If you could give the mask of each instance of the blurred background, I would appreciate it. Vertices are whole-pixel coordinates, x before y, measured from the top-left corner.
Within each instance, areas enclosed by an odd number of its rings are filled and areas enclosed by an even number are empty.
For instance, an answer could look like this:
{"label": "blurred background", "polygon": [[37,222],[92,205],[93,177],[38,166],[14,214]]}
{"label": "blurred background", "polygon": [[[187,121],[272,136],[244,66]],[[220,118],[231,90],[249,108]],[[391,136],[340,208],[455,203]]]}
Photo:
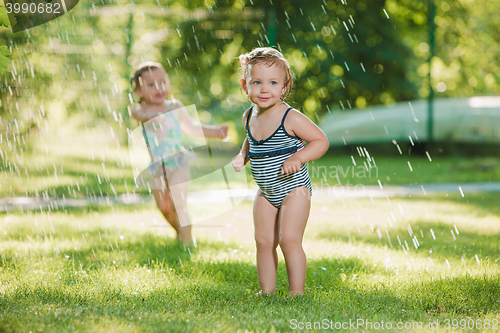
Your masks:
{"label": "blurred background", "polygon": [[[376,176],[357,181],[369,184],[402,184],[443,181],[496,181],[500,179],[500,168],[497,162],[500,133],[500,84],[500,39],[498,1],[335,0],[289,1],[270,0],[134,1],[93,0],[81,2],[64,16],[26,31],[12,33],[3,13],[0,64],[4,68],[0,88],[0,152],[2,160],[0,192],[4,196],[64,196],[113,195],[144,190],[135,188],[129,164],[127,145],[128,133],[138,125],[130,117],[130,107],[135,100],[129,81],[135,66],[144,61],[157,61],[163,64],[172,82],[171,94],[187,105],[195,104],[201,121],[209,124],[230,123],[230,141],[240,145],[245,135],[241,120],[242,113],[250,104],[239,87],[238,56],[258,46],[275,46],[288,59],[296,78],[294,91],[287,103],[304,113],[324,130],[331,142],[330,152],[317,165],[356,166],[356,158],[377,159],[379,168]],[[316,172],[312,179],[318,183],[329,175]]]}

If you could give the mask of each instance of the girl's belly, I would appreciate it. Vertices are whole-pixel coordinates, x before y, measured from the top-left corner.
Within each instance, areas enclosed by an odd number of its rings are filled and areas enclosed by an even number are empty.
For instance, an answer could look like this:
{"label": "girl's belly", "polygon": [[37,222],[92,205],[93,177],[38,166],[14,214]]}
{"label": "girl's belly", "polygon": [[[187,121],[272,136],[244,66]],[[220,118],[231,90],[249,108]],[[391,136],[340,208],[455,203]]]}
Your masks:
{"label": "girl's belly", "polygon": [[262,191],[271,194],[278,194],[290,187],[307,186],[305,179],[309,180],[309,177],[306,165],[302,164],[300,171],[294,173],[282,174],[281,173],[283,162],[288,158],[294,154],[292,153],[272,157],[258,158],[254,158],[250,160],[250,164],[253,177],[255,181]]}

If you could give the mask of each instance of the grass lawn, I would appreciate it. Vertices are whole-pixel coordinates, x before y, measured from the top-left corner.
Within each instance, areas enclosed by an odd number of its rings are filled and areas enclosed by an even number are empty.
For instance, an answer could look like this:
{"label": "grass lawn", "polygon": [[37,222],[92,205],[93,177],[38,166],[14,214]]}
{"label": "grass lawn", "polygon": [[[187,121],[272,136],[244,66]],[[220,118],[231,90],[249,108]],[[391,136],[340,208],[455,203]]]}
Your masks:
{"label": "grass lawn", "polygon": [[493,182],[500,181],[500,159],[496,157],[481,157],[465,158],[456,156],[434,157],[401,155],[379,156],[362,157],[357,154],[350,156],[325,156],[319,160],[309,163],[309,172],[313,182],[317,184],[325,184],[334,185],[340,183],[345,185],[348,181],[351,184],[378,185],[378,179],[384,186],[391,185],[405,185],[416,184],[457,182],[461,183],[470,182]]}
{"label": "grass lawn", "polygon": [[[304,241],[309,263],[304,297],[288,297],[285,265],[280,251],[277,296],[255,297],[259,288],[255,260],[251,202],[244,202],[217,217],[193,226],[197,245],[187,248],[175,242],[173,230],[167,225],[152,201],[139,205],[92,206],[51,211],[16,211],[0,214],[0,332],[47,332],[70,331],[111,332],[149,331],[198,332],[286,332],[295,329],[317,330],[342,328],[346,331],[400,330],[413,331],[438,327],[432,331],[468,330],[495,331],[500,329],[500,278],[498,274],[500,259],[500,212],[498,194],[428,195],[423,197],[356,199],[314,199]],[[0,195],[76,198],[127,193],[148,194],[148,189],[135,187],[127,146],[95,132],[87,136],[56,138],[42,137],[31,147],[5,139],[1,144]],[[472,158],[403,155],[383,156],[326,156],[308,166],[314,185],[339,184],[387,185],[444,182],[500,181],[500,159],[496,157]]]}
{"label": "grass lawn", "polygon": [[288,297],[286,272],[281,252],[278,276],[278,295],[270,297],[255,297],[258,286],[250,202],[245,202],[214,219],[195,225],[196,247],[187,248],[173,241],[173,230],[167,226],[152,202],[142,206],[98,206],[62,211],[0,214],[0,332],[44,332],[75,331],[102,332],[285,332],[300,328],[343,327],[350,331],[387,331],[389,323],[395,332],[400,324],[407,331],[417,332],[439,323],[438,332],[481,327],[480,331],[496,331],[500,326],[500,278],[498,274],[500,258],[498,235],[500,231],[500,211],[497,194],[476,195],[428,196],[415,198],[349,199],[328,201],[314,200],[304,242],[308,260],[306,294],[302,297]]}
{"label": "grass lawn", "polygon": [[[82,134],[76,136],[59,138],[53,137],[39,139],[31,146],[4,141],[1,145],[0,178],[0,196],[8,197],[15,196],[63,197],[78,198],[89,196],[113,195],[123,193],[135,193],[148,194],[148,188],[136,187],[133,176],[128,148],[111,137],[107,137],[103,134]],[[443,182],[457,182],[500,181],[500,157],[465,158],[457,157],[400,155],[396,150],[394,155],[386,156],[335,155],[327,155],[317,161],[308,163],[309,171],[313,184],[322,185],[350,184],[377,185],[379,181],[384,186],[388,185]],[[246,170],[249,186],[256,186],[251,178],[249,164]],[[215,184],[208,183],[200,185],[199,189],[211,189]]]}

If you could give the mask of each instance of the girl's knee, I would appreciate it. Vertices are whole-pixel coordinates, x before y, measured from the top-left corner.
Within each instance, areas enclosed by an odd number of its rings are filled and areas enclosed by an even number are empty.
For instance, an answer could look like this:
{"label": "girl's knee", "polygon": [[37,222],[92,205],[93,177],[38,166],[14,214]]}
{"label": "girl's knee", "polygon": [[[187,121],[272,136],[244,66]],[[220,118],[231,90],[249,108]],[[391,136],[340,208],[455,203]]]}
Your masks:
{"label": "girl's knee", "polygon": [[287,234],[286,233],[281,235],[280,234],[279,243],[280,246],[283,251],[293,250],[297,248],[301,248],[302,244],[302,243],[301,239],[293,235]]}
{"label": "girl's knee", "polygon": [[173,205],[170,200],[159,200],[161,201],[157,201],[157,206],[160,211],[164,213],[173,213]]}
{"label": "girl's knee", "polygon": [[273,239],[269,238],[266,234],[265,236],[256,234],[254,238],[255,238],[256,244],[258,249],[276,249],[278,245],[278,242]]}

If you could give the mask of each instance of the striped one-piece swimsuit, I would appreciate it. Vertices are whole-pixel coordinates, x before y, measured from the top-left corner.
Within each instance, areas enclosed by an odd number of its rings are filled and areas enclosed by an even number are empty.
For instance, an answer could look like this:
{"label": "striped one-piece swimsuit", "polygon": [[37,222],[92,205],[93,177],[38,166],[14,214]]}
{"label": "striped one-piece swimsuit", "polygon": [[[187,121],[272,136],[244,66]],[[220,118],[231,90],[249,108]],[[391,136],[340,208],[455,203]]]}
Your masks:
{"label": "striped one-piece swimsuit", "polygon": [[295,188],[304,186],[312,193],[312,188],[306,164],[301,165],[300,171],[286,174],[281,174],[282,166],[285,160],[292,156],[295,152],[305,148],[301,139],[286,132],[284,125],[285,119],[288,113],[292,109],[290,106],[286,111],[280,125],[273,134],[266,139],[262,140],[255,140],[251,134],[249,128],[249,120],[253,107],[249,112],[246,123],[246,130],[249,141],[249,151],[247,156],[250,160],[252,174],[255,181],[263,194],[275,207],[280,208],[283,200],[290,191]]}

